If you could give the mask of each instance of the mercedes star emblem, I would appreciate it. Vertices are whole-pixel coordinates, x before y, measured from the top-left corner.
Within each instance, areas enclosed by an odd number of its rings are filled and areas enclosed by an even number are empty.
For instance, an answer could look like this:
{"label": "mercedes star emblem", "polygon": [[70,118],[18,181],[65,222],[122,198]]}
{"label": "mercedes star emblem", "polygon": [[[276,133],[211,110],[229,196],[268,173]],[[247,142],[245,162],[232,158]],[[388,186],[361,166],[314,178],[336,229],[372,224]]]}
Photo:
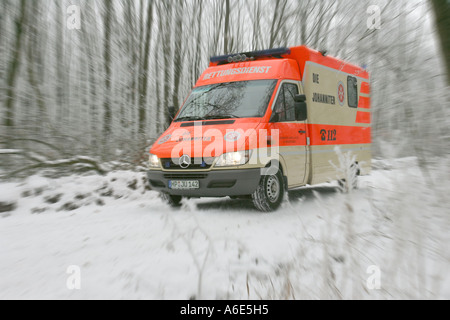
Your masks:
{"label": "mercedes star emblem", "polygon": [[191,164],[191,157],[187,155],[184,155],[180,158],[179,163],[180,167],[184,169],[188,168]]}

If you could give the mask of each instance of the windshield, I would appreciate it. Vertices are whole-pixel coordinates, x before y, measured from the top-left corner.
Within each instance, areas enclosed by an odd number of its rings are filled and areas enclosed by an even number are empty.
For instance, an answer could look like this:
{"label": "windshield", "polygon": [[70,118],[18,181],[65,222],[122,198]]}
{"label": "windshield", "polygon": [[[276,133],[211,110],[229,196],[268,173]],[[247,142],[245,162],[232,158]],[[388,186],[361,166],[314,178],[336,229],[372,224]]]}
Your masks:
{"label": "windshield", "polygon": [[255,80],[253,81],[247,81],[222,83],[195,88],[187,100],[175,121],[185,121],[230,118],[239,118],[262,117],[265,113],[278,80]]}

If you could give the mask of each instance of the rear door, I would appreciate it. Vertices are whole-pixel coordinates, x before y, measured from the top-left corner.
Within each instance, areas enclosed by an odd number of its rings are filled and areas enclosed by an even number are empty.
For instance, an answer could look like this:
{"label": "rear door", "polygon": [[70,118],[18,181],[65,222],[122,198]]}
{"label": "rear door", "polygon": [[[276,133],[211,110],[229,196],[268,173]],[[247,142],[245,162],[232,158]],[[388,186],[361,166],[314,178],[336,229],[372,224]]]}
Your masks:
{"label": "rear door", "polygon": [[300,84],[296,81],[283,81],[279,87],[276,100],[272,112],[278,113],[278,121],[272,124],[271,128],[279,130],[279,136],[280,154],[286,164],[285,173],[288,178],[288,184],[290,188],[303,185],[305,181],[307,158],[307,136],[306,121],[296,121],[294,95],[302,93]]}

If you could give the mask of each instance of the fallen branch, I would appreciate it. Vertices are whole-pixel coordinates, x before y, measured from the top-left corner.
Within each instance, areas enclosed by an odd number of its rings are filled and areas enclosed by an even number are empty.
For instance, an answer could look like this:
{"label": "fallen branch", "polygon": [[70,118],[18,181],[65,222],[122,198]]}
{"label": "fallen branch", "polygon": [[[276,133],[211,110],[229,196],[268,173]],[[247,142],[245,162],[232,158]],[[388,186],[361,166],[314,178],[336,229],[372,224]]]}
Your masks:
{"label": "fallen branch", "polygon": [[93,159],[88,157],[79,156],[74,158],[54,161],[50,161],[40,162],[14,171],[6,174],[1,177],[4,178],[10,178],[15,176],[20,173],[32,170],[41,169],[57,168],[68,167],[77,164],[85,164],[90,165],[93,170],[102,175],[106,174],[107,172],[98,162]]}
{"label": "fallen branch", "polygon": [[23,150],[13,149],[0,149],[0,155],[15,155],[22,154],[23,152]]}
{"label": "fallen branch", "polygon": [[2,136],[3,137],[7,139],[10,143],[22,141],[23,142],[31,142],[43,145],[57,152],[62,155],[66,153],[61,149],[52,144],[48,143],[48,142],[37,139],[29,138],[22,138],[8,139],[8,137]]}

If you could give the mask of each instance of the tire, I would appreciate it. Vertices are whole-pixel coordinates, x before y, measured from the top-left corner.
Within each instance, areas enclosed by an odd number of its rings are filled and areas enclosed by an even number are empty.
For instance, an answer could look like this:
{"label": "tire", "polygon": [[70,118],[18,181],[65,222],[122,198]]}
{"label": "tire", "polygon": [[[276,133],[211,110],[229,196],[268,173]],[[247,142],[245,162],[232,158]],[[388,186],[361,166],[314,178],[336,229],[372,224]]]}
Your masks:
{"label": "tire", "polygon": [[259,210],[263,212],[272,212],[277,210],[282,202],[285,192],[285,185],[283,175],[279,169],[275,175],[263,175],[258,186],[256,191],[251,195],[253,202],[254,206]]}
{"label": "tire", "polygon": [[173,207],[180,207],[181,205],[182,196],[170,195],[166,193],[161,193],[160,196],[163,201],[164,202],[170,206]]}

